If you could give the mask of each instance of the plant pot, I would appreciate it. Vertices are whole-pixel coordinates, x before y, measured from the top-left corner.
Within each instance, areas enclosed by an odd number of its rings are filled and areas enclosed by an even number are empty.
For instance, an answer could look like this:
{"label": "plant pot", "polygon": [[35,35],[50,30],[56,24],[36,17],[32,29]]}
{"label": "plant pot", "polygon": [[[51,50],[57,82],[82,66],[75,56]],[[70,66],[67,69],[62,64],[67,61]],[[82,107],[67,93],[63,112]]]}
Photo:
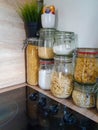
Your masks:
{"label": "plant pot", "polygon": [[37,37],[37,33],[39,29],[39,24],[36,22],[33,23],[33,22],[29,23],[25,23],[25,27],[26,35],[27,38],[36,37]]}

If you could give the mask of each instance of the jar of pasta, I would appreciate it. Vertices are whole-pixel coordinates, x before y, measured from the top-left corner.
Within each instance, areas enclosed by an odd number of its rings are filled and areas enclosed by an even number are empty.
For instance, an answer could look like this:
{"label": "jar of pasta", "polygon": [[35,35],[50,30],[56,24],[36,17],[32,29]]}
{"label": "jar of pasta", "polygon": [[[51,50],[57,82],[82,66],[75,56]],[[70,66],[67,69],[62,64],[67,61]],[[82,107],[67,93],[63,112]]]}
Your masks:
{"label": "jar of pasta", "polygon": [[42,28],[44,29],[40,29],[39,35],[40,39],[39,37],[39,42],[38,46],[39,44],[38,50],[38,54],[40,58],[45,59],[53,59],[54,58],[53,45],[54,41],[54,37],[55,29],[47,28]]}
{"label": "jar of pasta", "polygon": [[86,85],[86,86],[82,84],[80,84],[76,82],[74,82],[74,89],[72,93],[72,97],[73,101],[77,106],[85,108],[90,108],[95,107],[95,93],[94,88],[95,90],[95,86],[92,87],[92,85]]}
{"label": "jar of pasta", "polygon": [[59,56],[55,56],[54,59],[54,64],[51,80],[51,88],[50,88],[52,93],[55,97],[62,98],[67,98],[71,95],[73,88],[73,70],[72,59],[71,57]]}
{"label": "jar of pasta", "polygon": [[77,82],[85,84],[94,84],[96,83],[96,79],[98,76],[98,49],[86,48],[79,48],[81,49],[77,49],[76,52],[75,65],[74,76],[74,80]]}
{"label": "jar of pasta", "polygon": [[38,40],[35,38],[29,38],[31,39],[27,39],[26,55],[26,62],[27,76],[27,83],[31,85],[37,85],[38,83],[38,76],[39,64],[38,49]]}

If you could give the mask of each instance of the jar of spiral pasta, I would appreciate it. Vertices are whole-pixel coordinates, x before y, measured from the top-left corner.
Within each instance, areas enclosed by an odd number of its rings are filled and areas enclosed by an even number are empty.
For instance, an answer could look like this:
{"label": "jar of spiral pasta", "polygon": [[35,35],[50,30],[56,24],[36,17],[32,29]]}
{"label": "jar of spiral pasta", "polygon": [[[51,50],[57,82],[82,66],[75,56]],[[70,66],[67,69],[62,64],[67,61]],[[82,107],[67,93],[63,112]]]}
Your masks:
{"label": "jar of spiral pasta", "polygon": [[27,39],[26,56],[26,67],[27,73],[26,71],[27,75],[27,83],[31,85],[37,85],[38,83],[38,74],[39,64],[38,49],[38,39],[36,38],[31,38]]}
{"label": "jar of spiral pasta", "polygon": [[79,48],[81,49],[77,49],[76,52],[75,65],[74,76],[74,80],[77,82],[85,84],[94,84],[96,83],[96,79],[98,76],[98,49],[88,48]]}
{"label": "jar of spiral pasta", "polygon": [[61,56],[55,56],[54,59],[54,65],[52,75],[51,81],[51,85],[50,89],[52,93],[55,97],[62,98],[67,98],[71,95],[73,88],[73,70],[72,59],[71,57]]}
{"label": "jar of spiral pasta", "polygon": [[54,58],[53,45],[54,41],[54,37],[55,29],[47,28],[42,28],[44,29],[40,29],[39,36],[38,50],[38,54],[41,59],[53,59]]}
{"label": "jar of spiral pasta", "polygon": [[74,82],[74,89],[72,93],[72,97],[73,101],[77,106],[85,108],[90,108],[95,107],[96,101],[95,102],[95,97],[96,85],[92,87],[92,85],[88,85],[80,84],[76,82]]}

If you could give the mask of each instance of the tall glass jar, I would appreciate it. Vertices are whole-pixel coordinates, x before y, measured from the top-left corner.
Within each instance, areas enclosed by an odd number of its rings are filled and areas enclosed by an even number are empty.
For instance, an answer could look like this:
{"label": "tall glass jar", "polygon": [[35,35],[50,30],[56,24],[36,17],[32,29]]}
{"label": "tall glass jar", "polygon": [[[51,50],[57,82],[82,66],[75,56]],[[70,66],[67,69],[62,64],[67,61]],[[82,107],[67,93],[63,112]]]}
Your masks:
{"label": "tall glass jar", "polygon": [[60,31],[56,31],[55,36],[55,42],[54,43],[53,50],[56,55],[72,55],[72,54],[76,47],[75,39],[75,35],[74,32],[70,32]]}
{"label": "tall glass jar", "polygon": [[74,80],[77,82],[84,84],[96,84],[96,80],[98,77],[98,49],[88,48],[79,48],[81,49],[77,49],[76,54],[75,63],[74,76]]}
{"label": "tall glass jar", "polygon": [[40,36],[39,41],[38,54],[40,58],[45,59],[53,59],[54,56],[53,49],[54,37],[55,29],[47,28],[44,28],[39,30],[41,31],[39,32],[40,34],[39,38]]}
{"label": "tall glass jar", "polygon": [[72,59],[71,57],[59,56],[55,56],[54,59],[54,66],[51,79],[51,91],[54,96],[60,98],[66,98],[70,96],[72,92],[73,88],[73,70]]}
{"label": "tall glass jar", "polygon": [[35,38],[29,38],[31,39],[27,39],[26,55],[26,61],[27,75],[27,83],[31,85],[37,85],[38,83],[38,76],[39,64],[38,49],[38,40]]}
{"label": "tall glass jar", "polygon": [[39,74],[39,81],[38,79],[39,83],[39,87],[45,90],[50,90],[51,77],[53,65],[54,65],[54,60],[44,60],[40,59],[40,63]]}
{"label": "tall glass jar", "polygon": [[80,84],[76,82],[74,82],[74,89],[72,93],[72,97],[73,101],[77,106],[86,108],[90,108],[95,107],[95,91],[93,87],[91,86],[93,85],[88,85]]}

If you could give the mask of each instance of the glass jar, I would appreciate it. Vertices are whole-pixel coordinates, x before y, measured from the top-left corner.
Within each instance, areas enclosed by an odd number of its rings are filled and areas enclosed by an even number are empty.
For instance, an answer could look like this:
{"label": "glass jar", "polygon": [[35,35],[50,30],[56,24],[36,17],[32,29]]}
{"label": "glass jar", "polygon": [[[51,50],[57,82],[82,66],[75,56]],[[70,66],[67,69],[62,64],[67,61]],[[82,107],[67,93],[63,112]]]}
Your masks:
{"label": "glass jar", "polygon": [[44,60],[40,59],[40,63],[39,74],[39,87],[42,89],[46,90],[50,90],[51,77],[52,69],[54,64],[54,60]]}
{"label": "glass jar", "polygon": [[54,96],[60,98],[66,98],[70,96],[72,92],[73,88],[73,70],[72,59],[71,57],[59,56],[55,56],[54,59],[54,64],[51,80],[51,91]]}
{"label": "glass jar", "polygon": [[98,49],[95,49],[91,48],[93,49],[87,48],[79,48],[81,49],[77,49],[76,52],[75,65],[74,76],[74,80],[77,82],[85,84],[94,84],[96,83],[96,79],[98,76]]}
{"label": "glass jar", "polygon": [[38,83],[38,74],[39,64],[38,49],[38,40],[35,38],[29,38],[31,39],[27,39],[26,55],[26,60],[27,74],[27,83],[31,85],[37,85]]}
{"label": "glass jar", "polygon": [[45,29],[41,29],[40,31],[40,35],[39,38],[40,36],[39,41],[38,54],[40,58],[45,59],[53,59],[54,55],[53,50],[54,36],[55,29],[43,28]]}
{"label": "glass jar", "polygon": [[96,105],[97,111],[98,109],[98,91],[97,94]]}
{"label": "glass jar", "polygon": [[95,89],[91,86],[93,85],[89,85],[87,86],[86,84],[86,86],[82,84],[80,84],[76,82],[74,82],[74,89],[72,93],[72,97],[73,101],[77,106],[86,108],[90,108],[95,107],[95,94],[93,89]]}
{"label": "glass jar", "polygon": [[75,40],[75,36],[74,32],[67,32],[61,31],[57,31],[55,34],[55,40],[53,48],[54,53],[57,55],[72,55],[73,52],[76,47]]}

